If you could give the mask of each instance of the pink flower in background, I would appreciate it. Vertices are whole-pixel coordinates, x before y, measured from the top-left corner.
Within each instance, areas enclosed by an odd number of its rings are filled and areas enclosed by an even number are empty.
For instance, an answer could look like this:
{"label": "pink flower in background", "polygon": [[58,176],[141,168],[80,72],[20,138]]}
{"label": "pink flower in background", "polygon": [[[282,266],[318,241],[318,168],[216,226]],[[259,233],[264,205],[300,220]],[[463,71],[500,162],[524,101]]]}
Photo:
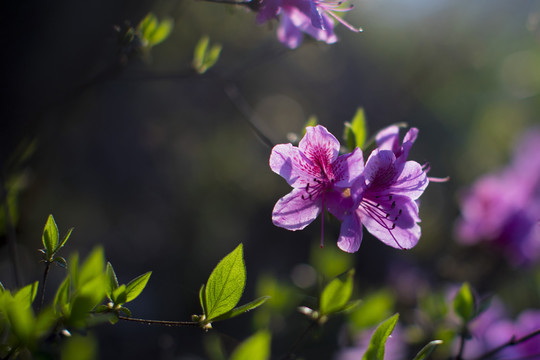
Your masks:
{"label": "pink flower in background", "polygon": [[315,39],[329,44],[337,42],[337,37],[334,33],[334,19],[338,21],[354,32],[360,32],[361,30],[354,27],[333,13],[338,12],[349,11],[353,7],[342,8],[342,1],[328,0],[262,0],[257,18],[258,23],[263,23],[277,17],[280,17],[280,24],[277,32],[279,41],[292,49],[296,48],[301,44],[304,33],[310,35]]}
{"label": "pink flower in background", "polygon": [[[531,309],[523,311],[514,322],[507,315],[504,306],[498,299],[495,299],[487,310],[474,319],[470,325],[471,339],[466,341],[464,351],[463,358],[473,358],[478,357],[498,347],[508,343],[513,338],[518,340],[540,329],[540,310]],[[537,336],[515,345],[509,346],[498,352],[491,358],[504,359],[532,359],[537,357],[540,353],[540,342]]]}
{"label": "pink flower in background", "polygon": [[465,244],[474,244],[482,241],[490,243],[497,247],[515,264],[519,265],[526,264],[536,261],[540,256],[540,130],[536,129],[529,132],[519,143],[511,163],[507,167],[492,174],[486,175],[477,180],[464,194],[461,199],[461,217],[456,224],[456,233],[459,241]]}
{"label": "pink flower in background", "polygon": [[326,203],[330,204],[329,211],[337,216],[351,206],[353,202],[340,195],[348,190],[357,179],[361,177],[363,170],[363,156],[360,149],[345,155],[338,156],[340,145],[337,139],[322,126],[307,127],[305,135],[297,147],[290,144],[284,144],[276,145],[272,150],[269,163],[272,170],[281,176],[293,187],[292,191],[277,202],[273,210],[272,217],[274,225],[290,230],[301,230],[313,221],[325,208]]}
{"label": "pink flower in background", "polygon": [[373,235],[387,245],[401,249],[409,249],[415,246],[420,238],[421,232],[418,222],[420,222],[416,200],[420,197],[428,185],[429,181],[425,168],[415,161],[407,161],[408,153],[416,138],[418,132],[417,128],[411,128],[405,136],[403,144],[399,145],[399,128],[395,125],[381,131],[376,137],[378,148],[373,151],[367,161],[364,172],[364,176],[355,183],[351,189],[352,197],[355,203],[351,212],[345,214],[338,243],[339,248],[347,252],[354,252],[359,249],[362,239],[362,224]]}

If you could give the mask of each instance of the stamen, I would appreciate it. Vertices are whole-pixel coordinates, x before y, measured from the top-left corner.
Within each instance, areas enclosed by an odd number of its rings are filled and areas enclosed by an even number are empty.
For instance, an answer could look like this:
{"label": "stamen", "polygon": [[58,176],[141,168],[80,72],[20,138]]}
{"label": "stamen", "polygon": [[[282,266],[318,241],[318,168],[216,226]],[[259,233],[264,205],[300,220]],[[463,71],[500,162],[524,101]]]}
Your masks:
{"label": "stamen", "polygon": [[[396,217],[390,225],[389,220],[390,214],[384,211],[380,208],[376,206],[376,204],[368,199],[363,199],[360,205],[371,218],[378,224],[383,228],[387,230],[392,238],[395,242],[398,248],[404,249],[397,240],[392,231],[396,228],[396,223],[395,223],[403,211],[400,209]],[[395,205],[395,200],[392,204],[394,209]]]}

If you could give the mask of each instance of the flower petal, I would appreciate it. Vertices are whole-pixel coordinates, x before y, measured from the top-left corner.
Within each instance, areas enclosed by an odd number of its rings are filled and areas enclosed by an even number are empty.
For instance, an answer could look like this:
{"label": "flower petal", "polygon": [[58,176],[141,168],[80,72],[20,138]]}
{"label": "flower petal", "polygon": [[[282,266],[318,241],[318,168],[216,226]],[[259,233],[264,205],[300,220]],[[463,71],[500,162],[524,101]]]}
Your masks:
{"label": "flower petal", "polygon": [[360,217],[362,223],[370,233],[376,237],[385,244],[395,248],[404,249],[409,249],[415,246],[420,238],[421,232],[420,226],[416,223],[419,221],[417,204],[411,199],[405,196],[399,196],[394,195],[390,199],[379,199],[382,201],[376,206],[362,204],[356,211]]}
{"label": "flower petal", "polygon": [[339,156],[333,164],[333,172],[336,179],[335,186],[342,187],[351,187],[353,183],[363,175],[364,170],[364,166],[362,150],[357,148],[351,153]]}
{"label": "flower petal", "polygon": [[427,187],[429,183],[427,175],[420,164],[414,161],[407,161],[402,166],[399,172],[399,175],[392,185],[390,191],[394,194],[399,194],[407,196],[414,200],[419,198]]}
{"label": "flower petal", "polygon": [[276,204],[273,210],[272,219],[274,225],[290,230],[301,230],[311,223],[321,212],[322,204],[321,198],[311,199],[303,197],[306,192],[302,189],[293,189],[290,193],[281,198]]}
{"label": "flower petal", "polygon": [[392,184],[398,173],[398,169],[396,167],[396,159],[394,153],[389,150],[383,150],[375,149],[368,158],[364,171],[364,176],[366,180],[366,183],[372,191],[377,191],[380,189],[388,188]]}
{"label": "flower petal", "polygon": [[281,20],[279,27],[277,31],[277,36],[279,41],[284,44],[291,49],[297,48],[301,43],[303,39],[303,35],[299,28],[295,24],[295,22],[301,22],[303,18],[305,22],[308,21],[306,16],[297,10],[282,12]]}
{"label": "flower petal", "polygon": [[381,150],[390,150],[395,153],[399,148],[399,126],[393,125],[379,131],[376,136],[376,141],[377,147]]}
{"label": "flower petal", "polygon": [[311,160],[317,159],[323,157],[331,164],[337,159],[339,153],[340,145],[339,141],[323,126],[319,125],[313,127],[306,127],[306,133],[298,145],[299,149]]}
{"label": "flower petal", "polygon": [[269,161],[270,168],[285,179],[289,185],[296,188],[305,187],[308,182],[313,179],[312,169],[313,165],[302,155],[298,148],[289,143],[290,144],[281,144],[277,145],[272,149]]}
{"label": "flower petal", "polygon": [[341,226],[341,229],[337,245],[342,250],[349,253],[353,253],[359,250],[361,244],[362,238],[362,224],[358,215],[355,211],[347,216],[345,218]]}

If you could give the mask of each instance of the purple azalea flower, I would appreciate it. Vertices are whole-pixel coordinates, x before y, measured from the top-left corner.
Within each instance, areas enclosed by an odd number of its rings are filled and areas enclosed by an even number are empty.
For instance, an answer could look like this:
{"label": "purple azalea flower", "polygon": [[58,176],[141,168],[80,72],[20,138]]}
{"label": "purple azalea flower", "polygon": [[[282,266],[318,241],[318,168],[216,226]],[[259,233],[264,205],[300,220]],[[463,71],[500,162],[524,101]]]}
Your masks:
{"label": "purple azalea flower", "polygon": [[417,199],[422,195],[430,180],[439,180],[427,177],[427,168],[414,161],[406,161],[409,151],[416,138],[418,132],[417,128],[411,128],[405,136],[402,145],[399,144],[399,128],[395,126],[390,126],[379,133],[376,138],[378,148],[373,151],[367,161],[362,178],[353,185],[351,192],[354,203],[353,210],[344,214],[338,245],[341,250],[348,252],[355,252],[359,249],[362,239],[362,224],[373,235],[387,245],[401,249],[409,249],[415,246],[420,238],[421,232],[419,222]]}
{"label": "purple azalea flower", "polygon": [[334,23],[332,19],[337,20],[351,30],[357,32],[361,31],[346,22],[333,12],[338,12],[349,11],[353,7],[341,8],[342,2],[335,0],[262,0],[257,18],[257,23],[263,23],[277,17],[281,16],[280,24],[277,32],[279,41],[292,49],[296,48],[301,44],[303,37],[303,32],[320,41],[330,44],[337,42],[337,37],[334,33]]}
{"label": "purple azalea flower", "polygon": [[540,130],[536,129],[529,132],[527,136],[520,142],[511,164],[495,173],[484,176],[477,180],[461,199],[461,217],[456,224],[456,233],[459,241],[465,244],[473,244],[483,241],[490,242],[501,250],[516,265],[528,264],[540,258]]}
{"label": "purple azalea flower", "polygon": [[[496,298],[492,303],[490,307],[477,317],[471,324],[470,329],[472,337],[465,345],[464,358],[473,358],[478,357],[485,353],[508,343],[512,338],[519,339],[524,337],[532,333],[540,328],[540,310],[530,309],[522,312],[514,322],[508,318],[503,304]],[[540,353],[540,343],[537,336],[513,346],[509,346],[497,353],[497,358],[514,359],[522,359],[533,358]]]}
{"label": "purple azalea flower", "polygon": [[324,209],[327,201],[332,207],[328,207],[329,211],[337,216],[346,211],[352,204],[350,197],[342,194],[350,193],[350,188],[355,181],[360,178],[364,169],[362,152],[358,148],[350,154],[338,156],[340,145],[337,139],[322,126],[318,125],[314,127],[307,127],[305,135],[297,147],[290,144],[284,144],[276,145],[272,150],[269,162],[272,170],[284,178],[293,188],[291,192],[280,199],[276,204],[273,210],[272,218],[274,225],[290,230],[301,230],[313,221]]}

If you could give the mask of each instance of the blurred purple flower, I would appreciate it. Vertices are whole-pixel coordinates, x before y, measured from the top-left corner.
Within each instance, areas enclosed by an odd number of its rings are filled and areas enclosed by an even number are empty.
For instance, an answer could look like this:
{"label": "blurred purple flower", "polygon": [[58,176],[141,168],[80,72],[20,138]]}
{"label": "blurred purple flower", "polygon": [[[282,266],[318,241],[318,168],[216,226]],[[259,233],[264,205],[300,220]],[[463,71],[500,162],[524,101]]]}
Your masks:
{"label": "blurred purple flower", "polygon": [[503,253],[509,257],[511,262],[517,265],[528,264],[540,258],[540,130],[536,129],[531,131],[520,141],[511,164],[499,171],[482,177],[475,182],[465,193],[461,200],[461,217],[456,224],[456,233],[459,241],[465,244],[473,244],[483,241],[489,242],[501,249]]}
{"label": "blurred purple flower", "polygon": [[[492,303],[490,307],[476,318],[471,324],[470,329],[472,337],[465,345],[464,358],[474,358],[482,355],[509,342],[512,338],[518,340],[540,329],[540,310],[526,310],[519,315],[516,321],[511,321],[507,316],[504,307],[500,301],[496,299]],[[540,356],[540,342],[538,337],[534,337],[521,343],[506,347],[496,354],[495,358],[508,359],[531,359]]]}
{"label": "blurred purple flower", "polygon": [[334,33],[334,24],[333,19],[338,21],[354,32],[359,32],[362,30],[352,26],[333,12],[342,12],[351,10],[352,6],[345,8],[341,7],[343,1],[331,0],[261,0],[260,5],[259,12],[257,16],[257,22],[262,23],[281,16],[280,23],[277,33],[279,41],[292,49],[296,48],[301,44],[303,37],[303,32],[320,41],[330,44],[337,42],[337,37]]}
{"label": "blurred purple flower", "polygon": [[354,182],[361,176],[364,169],[362,152],[358,148],[350,154],[338,156],[340,145],[337,139],[322,126],[313,127],[307,127],[305,135],[297,147],[290,144],[284,144],[276,145],[272,150],[269,163],[272,170],[281,176],[293,187],[292,191],[277,202],[273,210],[272,218],[274,225],[290,230],[301,230],[313,221],[322,211],[325,207],[325,199],[331,204],[330,212],[337,215],[352,206],[352,200],[342,194],[347,193]]}
{"label": "blurred purple flower", "polygon": [[427,169],[414,161],[406,161],[409,151],[416,138],[418,132],[417,128],[411,128],[405,136],[402,145],[399,144],[399,128],[394,125],[381,131],[376,138],[378,148],[373,151],[367,161],[364,171],[364,176],[355,182],[351,190],[355,210],[344,214],[338,245],[343,251],[354,252],[359,249],[362,239],[362,224],[373,235],[387,245],[401,249],[409,249],[415,246],[420,237],[421,232],[419,224],[418,207],[416,201],[422,194],[428,185]]}

